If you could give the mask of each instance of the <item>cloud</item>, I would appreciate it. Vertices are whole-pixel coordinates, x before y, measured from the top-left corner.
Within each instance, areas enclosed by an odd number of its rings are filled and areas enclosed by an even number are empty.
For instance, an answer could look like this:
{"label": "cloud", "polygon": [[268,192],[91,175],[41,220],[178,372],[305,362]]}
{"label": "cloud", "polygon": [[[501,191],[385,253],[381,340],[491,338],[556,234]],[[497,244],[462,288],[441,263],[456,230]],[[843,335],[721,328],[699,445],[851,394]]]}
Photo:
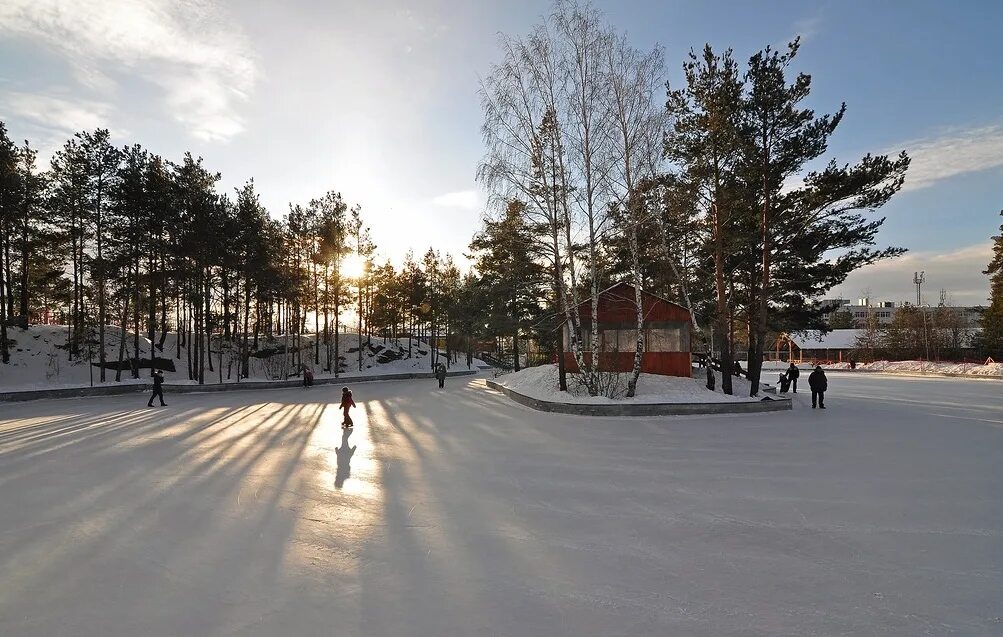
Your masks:
{"label": "cloud", "polygon": [[433,204],[440,207],[451,208],[455,208],[473,211],[478,209],[482,204],[481,195],[475,190],[465,190],[440,195],[432,199]]}
{"label": "cloud", "polygon": [[109,93],[116,87],[109,71],[130,74],[160,87],[166,97],[165,104],[170,115],[187,127],[194,137],[207,140],[224,139],[243,131],[243,121],[237,111],[239,103],[246,100],[257,79],[257,65],[239,28],[212,3],[196,0],[177,2],[173,0],[111,0],[83,2],[72,0],[4,0],[0,5],[0,34],[37,40],[63,54],[71,65],[78,82],[91,89]]}
{"label": "cloud", "polygon": [[869,296],[872,300],[915,301],[915,289],[912,283],[914,271],[925,271],[926,280],[923,289],[924,302],[936,305],[939,300],[939,291],[944,288],[955,305],[986,305],[989,294],[989,278],[982,273],[991,259],[992,243],[986,242],[967,246],[947,253],[923,252],[910,252],[896,259],[883,261],[854,272],[841,287],[828,295],[854,299],[863,296]]}
{"label": "cloud", "polygon": [[796,21],[794,24],[795,37],[800,37],[802,45],[812,38],[818,33],[822,20],[821,13],[816,15]]}
{"label": "cloud", "polygon": [[913,158],[902,191],[917,190],[931,186],[940,181],[962,174],[987,170],[1003,166],[1003,125],[991,125],[982,127],[950,130],[939,136],[914,140],[897,146],[893,153],[903,149]]}
{"label": "cloud", "polygon": [[72,101],[54,96],[13,92],[0,93],[0,114],[6,119],[14,116],[18,116],[46,128],[71,133],[82,130],[91,130],[101,127],[107,127],[108,117],[111,108],[109,103],[76,99]]}

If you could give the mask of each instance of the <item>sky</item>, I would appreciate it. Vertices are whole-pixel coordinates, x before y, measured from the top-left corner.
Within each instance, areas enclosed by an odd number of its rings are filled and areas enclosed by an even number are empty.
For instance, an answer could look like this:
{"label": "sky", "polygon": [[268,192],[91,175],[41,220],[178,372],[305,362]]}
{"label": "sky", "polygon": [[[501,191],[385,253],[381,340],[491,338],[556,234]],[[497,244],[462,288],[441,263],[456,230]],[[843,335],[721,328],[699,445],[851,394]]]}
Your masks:
{"label": "sky", "polygon": [[[361,207],[383,257],[398,261],[409,248],[419,254],[431,247],[460,257],[479,226],[486,198],[473,177],[483,153],[478,82],[499,58],[498,33],[524,35],[550,8],[545,0],[283,0],[3,0],[0,4],[0,116],[14,139],[30,139],[46,158],[76,131],[107,126],[118,145],[138,143],[171,160],[190,150],[223,175],[221,185],[230,191],[251,177],[273,217],[332,189]],[[773,2],[649,0],[595,0],[609,21],[641,48],[664,47],[668,82],[679,84],[682,60],[692,47],[733,48],[740,61],[767,45],[779,46],[799,34],[803,43],[794,68],[813,75],[812,108],[828,113],[847,103],[847,114],[831,141],[828,157],[851,163],[866,153],[908,152],[914,159],[904,189],[877,214],[887,217],[878,242],[910,249],[906,256],[859,270],[829,296],[899,301],[913,299],[912,272],[926,271],[924,301],[935,303],[942,288],[956,305],[985,304],[991,235],[999,233],[1003,194],[1003,59],[996,32],[1003,21],[1003,2],[971,0],[957,3],[915,1]]]}

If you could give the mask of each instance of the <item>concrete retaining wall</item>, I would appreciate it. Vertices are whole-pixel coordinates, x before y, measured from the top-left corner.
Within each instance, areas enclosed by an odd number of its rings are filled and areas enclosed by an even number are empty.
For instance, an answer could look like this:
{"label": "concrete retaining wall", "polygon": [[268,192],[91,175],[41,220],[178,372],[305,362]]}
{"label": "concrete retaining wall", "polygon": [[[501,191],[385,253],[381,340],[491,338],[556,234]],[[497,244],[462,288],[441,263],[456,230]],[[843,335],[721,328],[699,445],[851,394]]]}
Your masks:
{"label": "concrete retaining wall", "polygon": [[688,403],[657,403],[647,404],[641,403],[619,404],[579,404],[539,400],[514,391],[488,378],[487,384],[490,388],[500,391],[516,402],[540,411],[577,415],[614,417],[621,416],[657,416],[711,414],[741,414],[784,411],[792,410],[792,401],[788,398],[771,399],[757,402]]}
{"label": "concrete retaining wall", "polygon": [[[107,385],[91,387],[45,389],[7,392],[0,392],[0,402],[26,401],[30,400],[98,396],[121,395],[148,392],[152,391],[152,383],[132,383],[123,385]],[[191,385],[178,385],[164,384],[164,394],[217,392],[224,391],[240,391],[302,387],[302,379],[282,381],[245,381],[238,383]],[[381,381],[421,379],[431,379],[435,376],[430,372],[415,372],[383,375],[379,376],[341,376],[337,378],[316,378],[313,385],[352,384]],[[447,377],[475,375],[479,370],[448,371]]]}

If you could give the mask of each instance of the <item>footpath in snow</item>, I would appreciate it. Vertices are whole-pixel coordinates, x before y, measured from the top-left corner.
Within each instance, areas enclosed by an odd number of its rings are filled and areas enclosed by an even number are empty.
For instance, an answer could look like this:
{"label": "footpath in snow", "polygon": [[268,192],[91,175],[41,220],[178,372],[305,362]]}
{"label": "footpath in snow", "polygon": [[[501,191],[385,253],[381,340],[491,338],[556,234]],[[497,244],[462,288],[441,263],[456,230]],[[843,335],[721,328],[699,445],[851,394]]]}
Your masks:
{"label": "footpath in snow", "polygon": [[[763,398],[749,398],[749,383],[746,379],[733,377],[733,395],[724,394],[721,390],[721,374],[716,374],[715,391],[707,390],[705,378],[689,378],[647,374],[641,374],[638,381],[636,395],[631,398],[610,398],[603,396],[590,396],[575,382],[574,375],[568,374],[569,392],[562,392],[559,388],[557,365],[543,365],[499,376],[496,380],[499,384],[515,392],[537,400],[561,403],[584,404],[620,404],[705,403],[758,402]],[[627,374],[622,374],[621,385],[625,389]]]}

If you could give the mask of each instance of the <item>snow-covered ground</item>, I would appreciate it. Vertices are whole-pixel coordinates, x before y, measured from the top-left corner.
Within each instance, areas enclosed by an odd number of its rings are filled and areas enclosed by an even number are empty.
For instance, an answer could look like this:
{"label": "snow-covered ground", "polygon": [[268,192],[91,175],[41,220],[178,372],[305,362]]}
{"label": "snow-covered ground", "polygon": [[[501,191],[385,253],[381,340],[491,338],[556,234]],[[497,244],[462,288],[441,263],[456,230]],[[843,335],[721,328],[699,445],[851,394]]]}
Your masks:
{"label": "snow-covered ground", "polygon": [[[90,386],[92,370],[94,385],[100,385],[99,368],[88,364],[88,360],[69,362],[66,348],[67,330],[65,326],[37,325],[27,329],[9,328],[11,362],[7,365],[0,364],[0,390],[9,391]],[[373,338],[370,345],[364,338],[362,350],[362,370],[359,369],[359,341],[357,333],[342,333],[339,339],[342,375],[357,376],[370,376],[431,371],[430,349],[427,343],[413,339],[409,356],[407,338],[396,341]],[[286,338],[280,337],[270,342],[260,340],[257,355],[250,358],[249,375],[250,380],[275,380],[301,377],[301,369],[292,363],[293,344],[289,341],[289,363],[284,362],[282,352],[286,346]],[[195,384],[189,379],[187,350],[183,345],[179,351],[176,333],[168,333],[162,351],[157,351],[157,358],[169,359],[175,367],[175,372],[165,371],[166,384]],[[238,353],[223,352],[221,375],[218,352],[214,349],[211,371],[206,367],[205,383],[237,383]],[[302,360],[315,370],[315,379],[333,377],[333,373],[324,372],[326,351],[322,343],[320,349],[321,365],[314,365],[314,337],[308,334],[303,339]],[[108,362],[117,363],[121,331],[113,326],[106,329],[106,356]],[[149,383],[150,370],[141,368],[139,380],[131,379],[129,371],[122,371],[121,383]],[[148,361],[152,344],[146,337],[140,336],[140,360]],[[465,355],[460,354],[452,369],[467,369]],[[132,352],[132,332],[127,332],[127,361]],[[115,370],[106,371],[106,384],[115,383]],[[476,358],[471,367],[484,364]]]}
{"label": "snow-covered ground", "polygon": [[0,636],[85,637],[466,636],[695,635],[711,637],[800,635],[999,635],[1003,605],[1003,501],[999,496],[1003,433],[1003,396],[993,384],[962,379],[833,374],[825,411],[811,411],[798,393],[794,411],[760,415],[657,418],[588,418],[537,412],[484,388],[483,378],[450,379],[442,391],[431,380],[358,385],[354,432],[340,430],[336,393],[325,388],[177,395],[167,408],[145,409],[145,395],[18,403],[0,407]]}
{"label": "snow-covered ground", "polygon": [[[724,394],[721,389],[721,375],[716,373],[715,392],[706,389],[706,378],[687,378],[647,374],[641,374],[638,381],[636,395],[631,398],[614,399],[603,396],[589,396],[575,381],[573,375],[569,376],[569,392],[562,392],[559,388],[557,365],[543,365],[499,376],[496,380],[500,384],[516,392],[539,400],[583,404],[599,404],[632,403],[640,404],[665,403],[758,402],[759,398],[749,398],[749,381],[733,376],[733,395]],[[620,383],[625,389],[628,374],[623,374]]]}
{"label": "snow-covered ground", "polygon": [[[1003,363],[991,363],[987,364],[973,363],[958,363],[927,361],[877,361],[870,363],[863,363],[857,364],[857,369],[862,370],[903,373],[927,373],[960,374],[988,377],[1003,377]],[[849,363],[838,363],[822,366],[826,369],[850,369]]]}

